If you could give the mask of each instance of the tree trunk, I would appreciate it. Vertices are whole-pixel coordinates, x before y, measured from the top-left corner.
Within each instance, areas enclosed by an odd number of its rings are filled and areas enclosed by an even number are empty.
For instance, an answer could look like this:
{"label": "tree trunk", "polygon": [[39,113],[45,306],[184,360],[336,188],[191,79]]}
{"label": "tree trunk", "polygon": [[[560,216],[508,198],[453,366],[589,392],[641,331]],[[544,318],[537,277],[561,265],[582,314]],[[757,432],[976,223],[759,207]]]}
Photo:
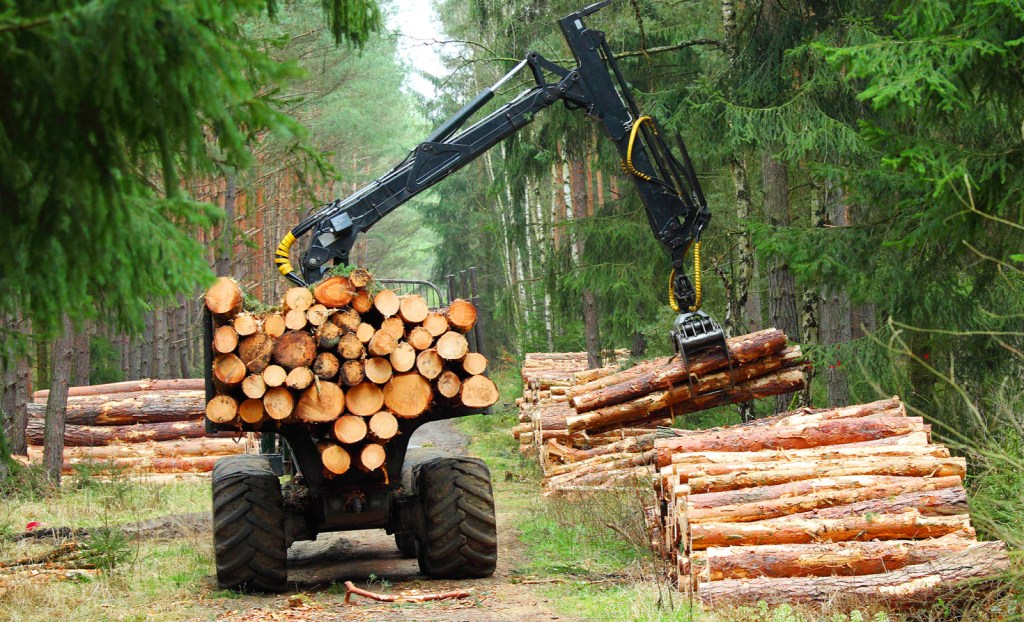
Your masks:
{"label": "tree trunk", "polygon": [[[794,293],[794,279],[783,259],[774,257],[769,267],[769,323],[792,337],[800,335],[800,330]],[[788,176],[788,165],[775,159],[767,149],[762,155],[762,167],[766,214],[768,222],[772,227],[780,228],[787,227],[791,222]],[[791,394],[779,395],[776,400],[776,413],[785,411],[791,401]]]}
{"label": "tree trunk", "polygon": [[[586,347],[588,358],[588,367],[597,368],[602,366],[601,353],[600,325],[598,305],[595,293],[589,289],[585,289],[581,295]],[[576,219],[586,217],[586,206],[589,201],[583,167],[583,162],[581,158],[574,158],[569,165],[569,183],[571,191],[571,202],[572,218]],[[585,255],[585,246],[586,242],[582,232],[576,231],[573,241],[578,261],[582,261]]]}
{"label": "tree trunk", "polygon": [[80,329],[75,331],[74,337],[73,354],[73,371],[71,384],[75,386],[85,386],[89,384],[90,368],[90,326],[87,322]]}
{"label": "tree trunk", "polygon": [[53,371],[43,428],[44,468],[49,479],[56,485],[60,486],[65,440],[65,414],[72,363],[72,354],[74,338],[73,328],[66,314],[63,319],[61,332],[55,338],[52,345],[52,359]]}
{"label": "tree trunk", "polygon": [[[12,455],[26,455],[25,427],[27,423],[27,403],[30,374],[28,362],[25,356],[16,356],[8,349],[0,359],[0,365],[3,371],[1,379],[0,412],[3,416],[2,428],[8,444],[8,449]],[[21,322],[15,319],[3,322],[3,330],[18,331],[22,329]]]}
{"label": "tree trunk", "polygon": [[225,178],[226,186],[224,201],[225,216],[218,242],[218,252],[214,268],[215,273],[222,276],[231,274],[231,261],[233,253],[236,188],[236,181],[233,173],[228,173]]}

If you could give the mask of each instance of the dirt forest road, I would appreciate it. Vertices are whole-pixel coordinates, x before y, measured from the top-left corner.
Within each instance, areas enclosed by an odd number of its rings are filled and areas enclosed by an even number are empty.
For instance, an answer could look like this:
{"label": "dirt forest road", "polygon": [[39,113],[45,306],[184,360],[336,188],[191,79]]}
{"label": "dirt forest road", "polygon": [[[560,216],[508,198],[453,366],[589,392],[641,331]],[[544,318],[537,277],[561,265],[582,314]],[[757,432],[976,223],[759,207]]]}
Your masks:
{"label": "dirt forest road", "polygon": [[[379,530],[322,535],[318,541],[297,543],[289,550],[289,582],[310,597],[290,602],[286,596],[247,596],[240,599],[222,601],[225,609],[216,619],[233,622],[272,620],[309,620],[315,622],[342,620],[377,621],[432,620],[476,622],[512,621],[518,622],[565,621],[574,620],[555,613],[537,586],[520,582],[513,573],[524,559],[525,553],[511,524],[513,515],[499,505],[496,510],[499,535],[499,559],[496,573],[489,579],[451,581],[429,580],[420,573],[415,559],[401,559],[392,537]],[[341,593],[326,589],[333,584],[341,585],[346,579],[372,591],[388,593],[411,590],[434,593],[465,588],[473,593],[470,598],[422,603],[384,603],[353,596],[350,605],[344,605]],[[422,427],[412,439],[412,445],[433,446],[455,455],[462,453],[467,441],[450,421],[439,421]]]}

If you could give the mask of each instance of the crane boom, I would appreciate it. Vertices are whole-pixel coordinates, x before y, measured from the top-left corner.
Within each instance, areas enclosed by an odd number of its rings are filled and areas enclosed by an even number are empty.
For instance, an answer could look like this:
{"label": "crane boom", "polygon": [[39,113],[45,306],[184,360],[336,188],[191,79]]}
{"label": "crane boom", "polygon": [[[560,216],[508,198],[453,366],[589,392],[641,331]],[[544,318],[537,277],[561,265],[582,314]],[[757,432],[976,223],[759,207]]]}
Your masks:
{"label": "crane boom", "polygon": [[[669,254],[673,267],[669,290],[669,303],[679,314],[672,328],[673,341],[687,366],[689,355],[719,345],[727,354],[722,327],[700,309],[700,292],[685,273],[685,258],[691,247],[699,260],[699,241],[711,215],[683,142],[677,139],[678,159],[663,139],[665,133],[653,118],[641,114],[602,31],[587,27],[584,19],[612,2],[603,0],[557,21],[575,61],[575,68],[564,67],[531,50],[515,68],[444,122],[390,171],[348,197],[332,201],[293,228],[278,247],[275,260],[279,271],[297,285],[322,279],[332,264],[347,263],[356,239],[394,209],[466,165],[532,121],[536,113],[558,102],[600,121],[619,152],[625,170],[631,178],[643,204],[654,236]],[[467,121],[494,97],[501,85],[525,68],[530,70],[535,84],[531,87],[470,126],[463,128]],[[300,256],[301,277],[293,268],[288,255],[295,240],[310,232],[308,247]]]}

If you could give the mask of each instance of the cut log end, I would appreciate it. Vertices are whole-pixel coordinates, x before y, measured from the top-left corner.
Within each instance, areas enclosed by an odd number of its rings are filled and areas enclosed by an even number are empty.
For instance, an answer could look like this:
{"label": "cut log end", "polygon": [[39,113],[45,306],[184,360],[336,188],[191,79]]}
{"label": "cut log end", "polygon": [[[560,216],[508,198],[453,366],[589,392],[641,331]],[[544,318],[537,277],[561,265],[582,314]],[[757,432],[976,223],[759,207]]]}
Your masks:
{"label": "cut log end", "polygon": [[383,466],[386,460],[386,451],[382,445],[374,443],[369,443],[363,447],[360,452],[358,465],[360,469],[367,472],[371,472],[376,470]]}
{"label": "cut log end", "polygon": [[398,432],[399,427],[397,418],[388,411],[380,411],[372,416],[368,421],[369,434],[374,438],[380,441],[386,441],[394,437]]}
{"label": "cut log end", "polygon": [[217,395],[207,403],[206,410],[206,415],[212,422],[220,424],[226,424],[232,422],[238,413],[239,405],[235,399],[227,395]]}
{"label": "cut log end", "polygon": [[480,375],[474,375],[463,381],[460,396],[460,400],[466,407],[473,408],[486,408],[496,403],[500,396],[497,388],[495,384],[490,378]]}
{"label": "cut log end", "polygon": [[391,317],[397,314],[400,308],[400,299],[394,291],[388,290],[382,290],[374,297],[373,304],[379,313],[386,318]]}
{"label": "cut log end", "polygon": [[207,291],[205,297],[206,307],[215,315],[225,317],[232,317],[242,308],[242,292],[239,286],[233,279],[226,277],[219,277]]}
{"label": "cut log end", "polygon": [[351,457],[347,450],[340,445],[330,442],[322,442],[318,445],[321,455],[321,459],[325,469],[329,473],[335,475],[341,475],[347,472],[351,466]]}
{"label": "cut log end", "polygon": [[400,303],[399,314],[402,320],[409,324],[418,324],[424,321],[429,312],[428,306],[423,298],[416,294],[412,294],[402,298]]}
{"label": "cut log end", "polygon": [[341,276],[329,277],[315,286],[313,295],[317,302],[329,308],[338,308],[349,304],[355,293],[355,289],[348,278]]}
{"label": "cut log end", "polygon": [[363,440],[367,436],[368,430],[367,422],[362,417],[351,415],[343,415],[334,422],[332,429],[334,437],[341,443],[349,444],[356,443]]}
{"label": "cut log end", "polygon": [[477,311],[475,307],[471,302],[461,299],[456,299],[450,304],[446,313],[447,322],[452,329],[461,333],[465,333],[472,329],[476,322],[477,318]]}
{"label": "cut log end", "polygon": [[355,415],[368,417],[378,412],[384,404],[384,393],[377,385],[372,382],[363,382],[349,389],[347,394],[346,401],[348,411]]}
{"label": "cut log end", "polygon": [[376,357],[365,360],[365,372],[366,378],[372,382],[383,385],[391,379],[393,372],[390,361],[386,358],[382,357]]}
{"label": "cut log end", "polygon": [[293,395],[286,387],[279,386],[268,389],[263,398],[264,409],[269,417],[275,420],[284,420],[291,416],[294,410],[295,402]]}
{"label": "cut log end", "polygon": [[306,287],[292,287],[287,290],[285,295],[284,302],[285,308],[291,310],[306,311],[314,302],[313,294]]}
{"label": "cut log end", "polygon": [[334,421],[343,411],[346,403],[344,394],[340,386],[330,382],[317,382],[304,390],[295,408],[295,415],[301,420],[313,423]]}
{"label": "cut log end", "polygon": [[416,417],[426,411],[430,405],[432,397],[432,392],[430,384],[424,377],[414,372],[395,374],[384,388],[384,403],[393,414],[399,417]]}
{"label": "cut log end", "polygon": [[451,361],[457,361],[463,359],[468,352],[468,343],[464,335],[454,332],[448,332],[438,338],[435,348],[437,352],[443,359]]}

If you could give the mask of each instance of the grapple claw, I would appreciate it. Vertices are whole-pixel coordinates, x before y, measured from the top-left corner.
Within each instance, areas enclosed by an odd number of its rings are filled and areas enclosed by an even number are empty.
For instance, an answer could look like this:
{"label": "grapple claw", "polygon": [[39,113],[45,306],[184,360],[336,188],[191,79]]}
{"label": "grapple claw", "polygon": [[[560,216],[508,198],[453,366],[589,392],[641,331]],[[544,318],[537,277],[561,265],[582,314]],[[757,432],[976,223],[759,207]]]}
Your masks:
{"label": "grapple claw", "polygon": [[682,313],[676,317],[671,332],[672,341],[677,354],[681,357],[689,379],[692,393],[692,379],[689,372],[691,357],[702,352],[718,347],[722,350],[728,362],[731,380],[732,374],[732,367],[731,360],[723,329],[715,320],[702,311]]}

